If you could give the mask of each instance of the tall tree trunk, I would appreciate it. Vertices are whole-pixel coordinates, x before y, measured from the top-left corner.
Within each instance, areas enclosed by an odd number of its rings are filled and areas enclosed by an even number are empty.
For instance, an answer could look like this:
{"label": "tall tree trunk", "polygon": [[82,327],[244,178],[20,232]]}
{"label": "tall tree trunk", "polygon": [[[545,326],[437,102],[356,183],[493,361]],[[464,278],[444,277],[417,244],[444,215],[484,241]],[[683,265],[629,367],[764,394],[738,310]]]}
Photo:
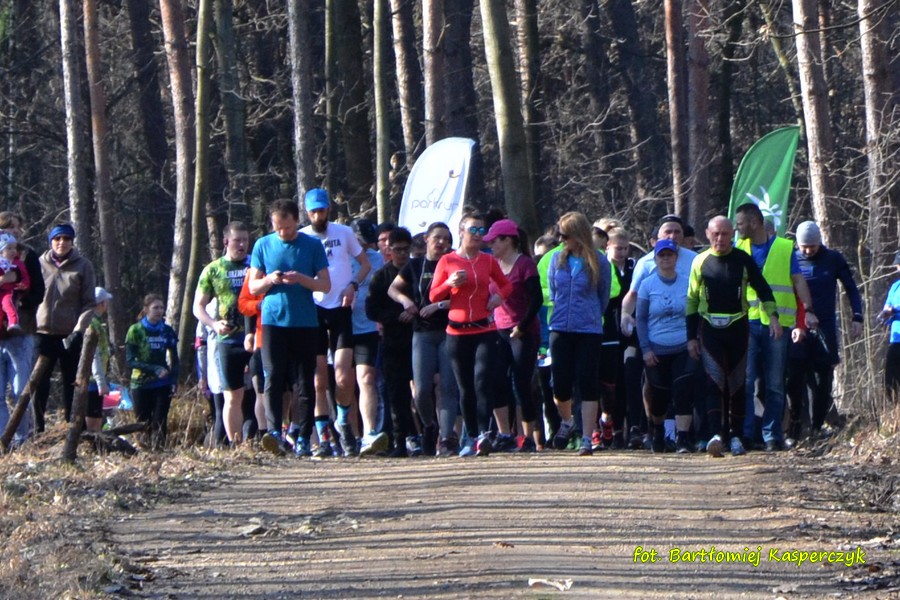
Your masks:
{"label": "tall tree trunk", "polygon": [[[151,167],[151,178],[160,189],[167,187],[163,184],[164,170],[167,159],[168,148],[163,104],[160,88],[158,65],[154,54],[155,42],[151,31],[150,6],[145,0],[128,0],[127,4],[128,8],[132,40],[132,59],[139,91],[139,103],[141,123]],[[160,199],[169,199],[168,195],[162,194]]]}
{"label": "tall tree trunk", "polygon": [[[172,256],[173,237],[171,229],[175,200],[170,191],[173,187],[172,172],[169,167],[165,112],[162,98],[160,80],[160,67],[155,54],[158,44],[151,31],[151,4],[143,0],[127,0],[131,37],[131,60],[134,68],[138,99],[138,107],[146,154],[146,185],[138,191],[138,199],[141,206],[151,207],[156,217],[146,224],[150,239],[145,245],[146,250],[159,257]],[[147,289],[164,290],[170,274],[158,269],[145,282]]]}
{"label": "tall tree trunk", "polygon": [[544,121],[539,107],[541,91],[540,86],[540,39],[539,34],[537,0],[515,0],[515,6],[517,17],[517,34],[519,65],[522,83],[521,87],[522,107],[531,180],[535,206],[541,204],[542,195],[541,160],[541,145],[540,124]]}
{"label": "tall tree trunk", "polygon": [[89,258],[93,258],[91,205],[86,174],[88,156],[84,127],[84,107],[81,85],[81,71],[79,67],[79,42],[77,29],[78,9],[76,0],[59,0],[60,26],[60,38],[62,58],[66,124],[69,210],[72,224],[79,235],[78,242],[80,252]]}
{"label": "tall tree trunk", "polygon": [[868,186],[868,238],[871,260],[869,285],[864,288],[867,292],[867,304],[874,309],[880,305],[888,290],[890,280],[879,276],[879,271],[890,265],[898,238],[898,199],[900,188],[896,178],[896,157],[900,151],[900,98],[890,70],[887,54],[889,28],[883,14],[877,12],[878,0],[858,0],[862,70],[865,104],[867,172]]}
{"label": "tall tree trunk", "polygon": [[182,305],[185,295],[185,283],[191,249],[190,233],[192,226],[191,212],[194,177],[194,153],[196,145],[193,116],[194,106],[187,39],[184,28],[184,17],[181,0],[160,0],[160,10],[165,41],[175,129],[176,165],[176,193],[173,252],[167,302],[167,320],[173,327],[177,326],[182,342],[189,336],[184,335],[189,318],[182,319]]}
{"label": "tall tree trunk", "polygon": [[346,191],[347,209],[351,215],[357,214],[365,203],[372,199],[373,172],[370,139],[367,97],[367,76],[364,68],[363,45],[359,7],[356,0],[334,0],[335,12],[335,31],[337,46],[337,72],[341,79],[341,93],[338,97],[338,116],[341,129],[347,187]]}
{"label": "tall tree trunk", "polygon": [[228,219],[249,222],[251,213],[247,188],[250,182],[248,170],[246,134],[245,129],[245,105],[238,75],[238,64],[236,52],[237,44],[234,33],[232,0],[214,0],[214,16],[216,28],[215,45],[219,91],[225,128],[226,150],[226,168],[228,179],[228,185],[226,195]]}
{"label": "tall tree trunk", "polygon": [[[601,119],[608,109],[610,103],[609,68],[608,54],[600,27],[599,7],[597,0],[582,0],[580,4],[581,16],[581,41],[585,56],[586,68],[587,90],[591,113],[595,119]],[[592,126],[594,142],[600,151],[600,171],[612,171],[605,167],[606,157],[615,151],[615,146],[596,121]]]}
{"label": "tall tree trunk", "polygon": [[410,0],[390,0],[392,16],[392,21],[394,57],[404,143],[406,170],[410,171],[423,146],[424,129],[422,125],[423,116],[422,73],[417,55],[413,8],[416,4]]}
{"label": "tall tree trunk", "polygon": [[701,224],[709,211],[709,185],[710,165],[713,159],[713,153],[709,133],[709,54],[706,47],[706,40],[710,33],[709,20],[710,0],[687,0],[688,12],[688,98],[690,185],[688,193],[688,210],[682,215],[691,223]]}
{"label": "tall tree trunk", "polygon": [[795,111],[801,130],[805,130],[804,121],[804,115],[802,99],[802,95],[795,80],[796,75],[792,65],[782,46],[780,36],[776,34],[777,30],[777,25],[771,9],[765,1],[761,1],[760,7],[766,22],[766,29],[769,40],[785,78],[786,83],[790,93],[791,101]]}
{"label": "tall tree trunk", "polygon": [[[477,115],[478,96],[475,90],[471,44],[471,32],[474,7],[473,0],[444,0],[444,22],[443,37],[444,75],[445,87],[444,98],[446,126],[446,135],[464,137],[480,142],[479,126]],[[480,143],[476,143],[469,166],[468,197],[473,198],[483,197],[485,185]]]}
{"label": "tall tree trunk", "polygon": [[512,52],[505,0],[481,0],[480,4],[487,66],[490,77],[499,146],[506,209],[510,217],[531,235],[536,235],[540,229],[531,183],[525,131],[519,100],[519,90]]}
{"label": "tall tree trunk", "polygon": [[38,169],[28,168],[28,163],[37,163],[40,159],[24,142],[21,124],[27,122],[30,106],[27,100],[34,97],[37,83],[32,74],[38,62],[34,49],[41,44],[38,37],[40,29],[44,27],[40,8],[31,0],[15,0],[9,8],[5,49],[7,54],[3,63],[7,68],[2,85],[6,93],[2,109],[6,111],[6,119],[11,126],[6,127],[5,136],[6,164],[3,173],[6,179],[4,187],[9,208],[21,215],[27,215],[26,195],[19,192],[23,189],[35,189],[42,175]]}
{"label": "tall tree trunk", "polygon": [[[210,72],[212,0],[199,0],[197,7],[196,53],[195,57],[196,71],[195,140],[196,138],[194,181],[192,211],[192,221],[195,225],[191,232],[191,241],[186,283],[182,301],[182,317],[179,329],[179,354],[184,361],[190,354],[192,343],[192,335],[195,325],[192,309],[195,289],[201,267],[203,243],[202,212],[209,200],[209,161],[210,127],[209,123],[211,76]],[[214,219],[212,224],[208,223],[207,230],[212,229],[213,233],[210,238],[217,239]]]}
{"label": "tall tree trunk", "polygon": [[813,212],[822,230],[823,243],[835,246],[840,237],[839,233],[846,224],[837,222],[831,218],[834,211],[830,204],[835,200],[835,185],[830,173],[834,147],[826,88],[822,66],[817,29],[816,0],[792,0],[803,106],[805,119],[809,174]]}
{"label": "tall tree trunk", "polygon": [[[725,45],[722,49],[723,61],[719,83],[718,147],[721,153],[721,161],[719,167],[719,190],[712,192],[712,197],[723,198],[728,198],[733,184],[734,172],[734,157],[731,130],[731,100],[734,81],[735,58],[743,29],[743,24],[745,12],[745,0],[729,0],[725,8],[724,24],[728,31]],[[702,235],[705,223],[694,223],[698,234]]]}
{"label": "tall tree trunk", "polygon": [[337,188],[338,136],[339,130],[338,113],[339,99],[342,94],[341,79],[337,71],[338,53],[336,35],[337,26],[335,13],[337,0],[325,0],[325,78],[326,116],[325,150],[326,160],[323,186],[334,195]]}
{"label": "tall tree trunk", "polygon": [[309,21],[310,9],[309,0],[288,0],[289,55],[291,72],[292,99],[294,118],[294,158],[297,181],[297,196],[301,201],[306,191],[316,186],[315,159],[315,139],[313,130],[312,107],[312,70]]}
{"label": "tall tree trunk", "polygon": [[650,70],[647,64],[647,53],[642,46],[634,6],[630,0],[609,0],[605,4],[618,49],[613,56],[626,92],[630,117],[631,140],[634,147],[635,162],[638,166],[637,175],[637,186],[640,197],[647,198],[656,196],[669,185],[666,179],[669,157],[656,115],[657,101],[651,86],[647,85]]}
{"label": "tall tree trunk", "polygon": [[667,74],[672,165],[672,175],[674,203],[674,211],[680,215],[686,214],[687,205],[688,179],[690,171],[687,102],[686,60],[684,38],[682,0],[665,0],[666,43],[667,49]]}
{"label": "tall tree trunk", "polygon": [[[84,0],[83,4],[86,62],[90,96],[94,164],[95,172],[95,197],[98,211],[103,270],[106,288],[116,297],[122,298],[119,255],[123,250],[117,235],[118,207],[112,196],[110,156],[108,138],[109,129],[106,115],[107,101],[102,79],[104,71],[100,47],[97,0]],[[124,341],[127,324],[124,312],[125,305],[120,302],[111,302],[108,307],[110,336],[119,372],[125,373]]]}
{"label": "tall tree trunk", "polygon": [[389,0],[373,0],[373,30],[374,34],[373,49],[373,85],[375,105],[376,140],[376,178],[375,193],[378,223],[390,221],[392,212],[391,199],[391,164],[389,102],[386,91],[386,85],[390,70],[388,66],[390,46]]}
{"label": "tall tree trunk", "polygon": [[445,94],[445,66],[443,45],[445,22],[444,0],[423,0],[422,4],[425,106],[425,128],[426,142],[428,146],[447,136]]}

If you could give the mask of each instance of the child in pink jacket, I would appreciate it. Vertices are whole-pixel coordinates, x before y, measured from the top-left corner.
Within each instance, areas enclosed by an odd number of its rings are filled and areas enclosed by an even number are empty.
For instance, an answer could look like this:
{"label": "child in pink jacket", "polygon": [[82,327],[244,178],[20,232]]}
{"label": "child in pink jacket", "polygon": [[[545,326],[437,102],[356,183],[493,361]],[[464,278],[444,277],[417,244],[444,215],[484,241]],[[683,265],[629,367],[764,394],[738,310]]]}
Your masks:
{"label": "child in pink jacket", "polygon": [[30,280],[27,269],[19,258],[17,242],[14,236],[6,232],[0,232],[0,277],[4,276],[11,271],[17,272],[18,276],[15,281],[0,283],[0,307],[6,318],[6,327],[9,332],[21,332],[14,294],[17,291],[30,289]]}

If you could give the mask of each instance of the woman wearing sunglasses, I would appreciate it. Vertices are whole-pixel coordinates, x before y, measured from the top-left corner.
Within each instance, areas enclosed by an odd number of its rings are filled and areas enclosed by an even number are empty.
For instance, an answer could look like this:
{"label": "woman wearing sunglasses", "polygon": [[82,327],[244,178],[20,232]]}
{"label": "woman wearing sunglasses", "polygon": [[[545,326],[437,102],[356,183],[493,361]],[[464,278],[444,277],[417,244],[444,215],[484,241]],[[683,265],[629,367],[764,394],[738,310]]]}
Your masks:
{"label": "woman wearing sunglasses", "polygon": [[[460,451],[460,456],[487,455],[494,449],[489,433],[492,406],[494,370],[499,342],[491,311],[500,306],[512,288],[495,257],[482,252],[483,237],[487,232],[484,219],[479,213],[471,213],[463,218],[460,228],[460,245],[458,249],[441,257],[436,267],[430,293],[431,302],[449,301],[449,321],[447,329],[447,350],[460,393],[460,401],[468,438]],[[491,282],[495,287],[496,292],[491,292]]]}
{"label": "woman wearing sunglasses", "polygon": [[591,437],[594,425],[597,421],[600,395],[598,374],[602,345],[602,318],[609,301],[611,274],[610,266],[605,256],[594,248],[590,223],[582,213],[568,212],[559,219],[558,227],[563,247],[553,258],[548,271],[548,280],[553,310],[550,319],[550,348],[553,359],[552,370],[555,401],[560,413],[561,423],[553,442],[557,449],[566,448],[574,428],[572,402],[575,388],[580,392],[582,416],[582,443],[579,455],[590,455],[592,451]]}

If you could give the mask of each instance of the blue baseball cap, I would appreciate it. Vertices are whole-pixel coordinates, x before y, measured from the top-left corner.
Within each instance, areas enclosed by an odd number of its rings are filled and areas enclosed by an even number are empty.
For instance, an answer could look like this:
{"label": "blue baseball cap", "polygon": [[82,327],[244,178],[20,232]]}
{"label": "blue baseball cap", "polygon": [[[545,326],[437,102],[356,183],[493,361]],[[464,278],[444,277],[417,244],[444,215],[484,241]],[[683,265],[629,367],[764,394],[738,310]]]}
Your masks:
{"label": "blue baseball cap", "polygon": [[330,205],[328,193],[327,191],[321,188],[315,188],[308,191],[305,196],[305,207],[306,211],[311,211],[321,209],[328,209]]}
{"label": "blue baseball cap", "polygon": [[671,250],[677,254],[678,246],[671,240],[667,239],[664,239],[657,241],[654,247],[655,256],[656,255],[665,250]]}

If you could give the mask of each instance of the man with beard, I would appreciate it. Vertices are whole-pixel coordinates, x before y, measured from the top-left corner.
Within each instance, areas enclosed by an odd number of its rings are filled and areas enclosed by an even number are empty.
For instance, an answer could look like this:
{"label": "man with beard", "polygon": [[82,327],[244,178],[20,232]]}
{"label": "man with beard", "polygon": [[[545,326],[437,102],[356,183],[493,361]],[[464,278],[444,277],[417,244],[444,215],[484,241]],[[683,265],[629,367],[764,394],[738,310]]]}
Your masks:
{"label": "man with beard", "polygon": [[[369,260],[351,228],[340,224],[329,222],[330,201],[327,190],[315,188],[305,194],[305,207],[311,224],[300,231],[319,240],[325,249],[331,285],[329,292],[314,292],[313,296],[317,307],[319,326],[319,337],[317,350],[316,391],[316,411],[315,422],[321,444],[314,455],[322,459],[331,453],[328,425],[330,412],[327,397],[329,383],[327,355],[330,349],[333,359],[336,388],[337,420],[336,425],[341,436],[341,447],[345,457],[357,454],[356,439],[349,417],[355,402],[355,374],[353,364],[353,343],[352,308],[359,285],[367,276],[371,268]],[[354,279],[351,258],[359,262],[359,270]]]}

